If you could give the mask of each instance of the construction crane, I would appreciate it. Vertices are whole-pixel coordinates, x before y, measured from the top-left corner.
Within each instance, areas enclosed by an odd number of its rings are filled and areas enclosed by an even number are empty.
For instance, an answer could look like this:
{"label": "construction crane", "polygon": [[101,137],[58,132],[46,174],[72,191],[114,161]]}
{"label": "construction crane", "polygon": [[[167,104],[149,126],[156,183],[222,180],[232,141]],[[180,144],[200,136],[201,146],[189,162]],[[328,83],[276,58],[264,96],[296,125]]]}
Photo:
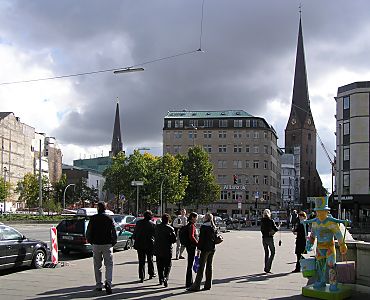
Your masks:
{"label": "construction crane", "polygon": [[321,139],[316,129],[316,134],[321,146],[325,153],[332,167],[333,174],[336,169],[335,162],[335,155],[333,155],[334,159],[333,161],[332,159],[324,144]]}

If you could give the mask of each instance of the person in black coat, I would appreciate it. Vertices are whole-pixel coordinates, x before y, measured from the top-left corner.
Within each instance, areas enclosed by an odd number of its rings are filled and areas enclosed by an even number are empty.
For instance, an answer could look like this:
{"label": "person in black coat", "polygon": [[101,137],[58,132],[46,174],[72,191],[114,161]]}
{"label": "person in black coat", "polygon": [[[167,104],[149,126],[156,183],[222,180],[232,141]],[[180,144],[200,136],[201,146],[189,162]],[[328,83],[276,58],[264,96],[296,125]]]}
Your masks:
{"label": "person in black coat", "polygon": [[[298,215],[300,222],[296,223],[296,225],[293,231],[293,232],[296,236],[296,240],[295,253],[297,257],[296,267],[295,268],[292,272],[293,273],[300,272],[300,262],[299,262],[303,253],[305,253],[306,241],[306,234],[308,230],[308,224],[303,225],[302,222],[303,221],[307,219],[307,217],[306,213],[302,211]],[[304,226],[306,226],[306,231],[304,227]]]}
{"label": "person in black coat", "polygon": [[172,244],[175,243],[177,238],[174,230],[172,226],[168,225],[170,217],[166,212],[162,217],[162,223],[156,226],[155,231],[154,254],[156,258],[157,269],[159,278],[159,283],[164,285],[166,288],[168,285],[168,280],[172,264],[171,262],[172,256]]}
{"label": "person in black coat", "polygon": [[265,209],[263,213],[263,217],[261,220],[261,225],[262,239],[265,255],[265,265],[264,270],[266,273],[270,273],[270,272],[275,254],[274,235],[278,230],[274,222],[271,218],[271,212],[269,209]]}
{"label": "person in black coat", "polygon": [[145,276],[145,260],[147,258],[149,279],[157,276],[154,271],[153,258],[154,237],[155,231],[155,224],[151,221],[152,217],[152,212],[148,210],[144,212],[144,219],[140,220],[136,223],[135,229],[132,237],[134,240],[134,247],[137,251],[139,263],[139,277],[141,284],[144,280]]}
{"label": "person in black coat", "polygon": [[210,290],[212,285],[213,259],[216,250],[215,243],[216,231],[216,227],[213,220],[213,214],[207,213],[204,218],[204,222],[200,228],[200,233],[197,247],[200,252],[199,264],[199,268],[194,282],[186,291],[200,291],[200,286],[203,276],[204,269],[206,269],[205,273],[206,277],[204,286],[204,290]]}

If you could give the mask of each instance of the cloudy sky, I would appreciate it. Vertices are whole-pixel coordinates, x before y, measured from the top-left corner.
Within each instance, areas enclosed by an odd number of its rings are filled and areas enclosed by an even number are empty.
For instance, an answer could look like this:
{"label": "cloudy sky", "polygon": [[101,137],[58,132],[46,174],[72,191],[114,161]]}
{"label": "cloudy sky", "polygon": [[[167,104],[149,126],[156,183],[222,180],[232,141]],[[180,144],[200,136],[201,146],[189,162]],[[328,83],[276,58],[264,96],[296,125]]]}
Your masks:
{"label": "cloudy sky", "polygon": [[[280,147],[284,147],[284,131],[290,111],[299,17],[299,4],[302,3],[302,19],[311,106],[317,129],[329,152],[335,149],[335,97],[338,86],[357,81],[370,80],[369,56],[370,50],[370,1],[362,0],[349,1],[341,0],[280,1],[254,0],[205,0],[202,38],[200,38],[202,0],[121,0],[117,1],[69,0],[56,1],[40,0],[26,1],[0,0],[0,83],[34,79],[138,65],[153,60],[196,50],[201,46],[204,51],[146,64],[144,72],[115,75],[111,72],[39,82],[5,85],[0,85],[0,111],[10,111],[40,132],[56,137],[61,145],[65,164],[75,159],[108,153],[111,141],[116,98],[119,97],[124,148],[129,152],[138,147],[150,147],[152,153],[161,154],[163,118],[169,110],[213,110],[242,109],[253,115],[263,117],[277,129]],[[330,165],[318,143],[318,169],[326,187],[330,187]]]}

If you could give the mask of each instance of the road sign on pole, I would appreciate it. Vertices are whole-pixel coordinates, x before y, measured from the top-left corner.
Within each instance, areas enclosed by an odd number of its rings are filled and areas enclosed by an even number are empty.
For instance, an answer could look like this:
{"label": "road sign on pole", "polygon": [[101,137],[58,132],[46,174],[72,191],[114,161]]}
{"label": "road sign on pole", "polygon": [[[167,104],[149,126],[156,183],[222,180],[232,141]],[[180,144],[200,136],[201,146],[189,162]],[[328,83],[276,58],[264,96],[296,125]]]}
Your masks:
{"label": "road sign on pole", "polygon": [[131,181],[131,185],[134,186],[143,186],[143,181]]}

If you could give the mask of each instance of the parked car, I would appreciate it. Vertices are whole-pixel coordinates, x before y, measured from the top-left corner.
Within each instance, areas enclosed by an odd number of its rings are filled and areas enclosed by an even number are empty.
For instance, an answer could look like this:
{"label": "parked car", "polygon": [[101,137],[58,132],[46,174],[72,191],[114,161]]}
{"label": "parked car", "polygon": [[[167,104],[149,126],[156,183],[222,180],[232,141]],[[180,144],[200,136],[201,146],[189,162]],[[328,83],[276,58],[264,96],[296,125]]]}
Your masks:
{"label": "parked car", "polygon": [[124,224],[125,225],[132,222],[134,219],[135,221],[135,217],[131,215],[117,214],[113,215],[113,218],[116,223],[123,228],[124,228]]}
{"label": "parked car", "polygon": [[50,250],[48,248],[46,243],[42,241],[37,240],[29,239],[23,235],[15,229],[9,226],[4,225],[0,225],[0,269],[5,269],[17,267],[22,266],[31,266],[35,268],[40,268],[44,267],[46,261],[50,254]]}
{"label": "parked car", "polygon": [[[87,242],[86,236],[86,232],[90,217],[97,213],[97,209],[91,208],[85,208],[83,209],[78,209],[76,215],[71,219],[67,219],[63,220],[58,224],[57,228],[57,232],[58,246],[63,254],[67,254],[71,251],[86,253],[92,253],[92,248],[91,244]],[[132,238],[131,240],[132,233],[125,230],[122,227],[115,223],[116,227],[116,231],[118,239],[116,244],[113,248],[114,250],[123,249],[130,249],[132,246]],[[114,216],[112,212],[106,209],[106,214]]]}
{"label": "parked car", "polygon": [[221,232],[225,232],[227,231],[226,228],[226,224],[221,217],[215,216],[214,219],[215,224],[217,229]]}
{"label": "parked car", "polygon": [[[124,228],[125,230],[130,232],[133,233],[135,229],[137,221],[141,220],[144,218],[142,217],[137,217],[132,222],[125,225],[124,224]],[[151,221],[155,223],[156,225],[161,223],[161,218],[157,217],[153,217]]]}

